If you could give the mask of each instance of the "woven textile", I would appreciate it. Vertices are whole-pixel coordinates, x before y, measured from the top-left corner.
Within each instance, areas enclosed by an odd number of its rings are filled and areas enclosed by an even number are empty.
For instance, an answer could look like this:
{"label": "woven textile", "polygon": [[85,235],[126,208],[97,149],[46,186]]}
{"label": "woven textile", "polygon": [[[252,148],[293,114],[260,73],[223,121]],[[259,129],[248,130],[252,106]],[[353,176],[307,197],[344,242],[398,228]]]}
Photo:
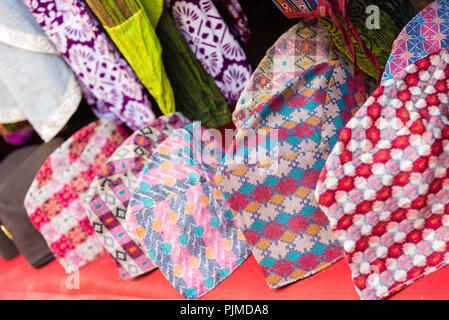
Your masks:
{"label": "woven textile", "polygon": [[92,123],[78,131],[68,140],[52,153],[39,170],[27,193],[24,203],[28,215],[32,223],[42,234],[56,257],[68,273],[73,272],[75,267],[79,268],[96,259],[104,253],[101,243],[96,239],[93,228],[84,210],[82,199],[93,180],[108,158],[115,150],[128,136],[124,130],[113,122],[108,120],[101,120]]}
{"label": "woven textile", "polygon": [[202,66],[192,51],[170,14],[165,9],[161,17],[156,31],[163,48],[162,58],[174,91],[177,110],[189,119],[193,121],[201,121],[203,126],[215,128],[226,124],[231,121],[231,113],[229,107],[225,98],[211,76],[207,72]]}
{"label": "woven textile", "polygon": [[[125,2],[122,0],[103,1],[95,0],[86,0],[87,3],[101,22],[104,28],[112,40],[149,92],[154,98],[157,103],[160,110],[165,114],[167,114],[175,111],[175,101],[173,91],[162,61],[162,48],[153,26],[157,25],[161,15],[163,6],[163,0],[152,1],[151,10],[146,11],[140,0],[129,0]],[[120,17],[119,21],[114,21],[116,17]],[[158,15],[151,15],[154,11]]]}
{"label": "woven textile", "polygon": [[113,120],[119,123],[124,123],[135,131],[155,118],[151,109],[151,105],[146,95],[146,91],[132,69],[122,57],[117,49],[102,29],[100,24],[88,9],[83,0],[22,0],[28,8],[54,45],[59,53],[63,56],[77,77],[89,104],[90,104],[98,117]]}
{"label": "woven textile", "polygon": [[415,16],[404,28],[400,33],[393,44],[393,48],[385,68],[382,79],[382,83],[400,73],[404,68],[420,59],[426,55],[434,52],[440,49],[449,47],[449,0],[439,0],[430,4]]}
{"label": "woven textile", "polygon": [[178,113],[169,114],[153,121],[147,126],[136,131],[120,146],[108,160],[92,183],[84,198],[85,208],[87,215],[93,226],[98,238],[115,261],[121,275],[125,278],[131,278],[147,272],[156,268],[138,243],[137,235],[126,225],[125,216],[129,201],[137,186],[138,178],[146,163],[158,145],[166,139],[174,129],[182,127],[190,121]]}
{"label": "woven textile", "polygon": [[333,47],[330,36],[324,28],[315,20],[311,22],[300,21],[281,36],[266,53],[249,80],[238,101],[233,116],[233,121],[236,127],[240,128],[251,111],[259,104],[266,101],[274,94],[285,86],[287,82],[319,63],[339,59],[342,61],[346,60]]}
{"label": "woven textile", "polygon": [[212,0],[169,0],[168,3],[169,10],[172,15],[175,22],[186,39],[195,55],[206,70],[213,78],[230,105],[234,105],[236,102],[251,75],[251,68],[247,60],[246,55],[239,43],[232,34],[217,10]]}
{"label": "woven textile", "polygon": [[279,10],[281,10],[284,15],[289,18],[310,17],[314,17],[321,16],[317,8],[319,8],[319,0],[273,0]]}
{"label": "woven textile", "polygon": [[237,268],[251,253],[242,233],[235,224],[232,214],[225,204],[222,194],[217,190],[213,179],[222,151],[221,147],[210,141],[210,136],[198,126],[187,125],[184,129],[179,129],[161,144],[150,158],[139,179],[138,186],[130,202],[127,214],[127,224],[141,235],[141,241],[147,253],[174,287],[186,298],[199,298],[216,286]]}
{"label": "woven textile", "polygon": [[343,256],[342,248],[336,240],[325,216],[318,207],[313,192],[318,177],[327,155],[337,140],[337,132],[350,118],[361,102],[354,98],[359,94],[354,80],[338,61],[319,64],[290,81],[288,86],[255,109],[238,132],[236,138],[224,157],[215,179],[227,202],[235,214],[239,225],[242,229],[256,259],[264,272],[268,285],[272,288],[277,288],[311,275],[329,266]]}
{"label": "woven textile", "polygon": [[[370,52],[374,54],[382,70],[384,69],[389,56],[391,52],[392,45],[396,38],[403,28],[416,13],[416,11],[410,4],[409,0],[397,0],[388,2],[381,0],[352,0],[347,2],[350,10],[350,19],[357,30],[363,42]],[[327,16],[319,19],[331,36],[333,41],[340,51],[348,56],[352,60],[353,58],[337,26],[331,17]],[[351,37],[357,57],[357,63],[362,71],[375,79],[379,77],[379,71],[366,55],[364,51],[353,37]],[[368,28],[369,16],[366,10],[370,6],[376,6],[379,12],[379,27]],[[343,21],[342,15],[336,15],[345,29],[346,27]]]}
{"label": "woven textile", "polygon": [[387,81],[375,91],[343,130],[322,171],[316,190],[316,196],[322,209],[326,213],[337,238],[344,247],[347,259],[351,267],[354,284],[362,299],[379,299],[386,298],[411,284],[418,279],[446,265],[449,261],[448,245],[449,235],[449,203],[448,192],[449,162],[448,141],[449,137],[448,106],[449,52],[445,50],[427,56],[406,68],[404,72]]}

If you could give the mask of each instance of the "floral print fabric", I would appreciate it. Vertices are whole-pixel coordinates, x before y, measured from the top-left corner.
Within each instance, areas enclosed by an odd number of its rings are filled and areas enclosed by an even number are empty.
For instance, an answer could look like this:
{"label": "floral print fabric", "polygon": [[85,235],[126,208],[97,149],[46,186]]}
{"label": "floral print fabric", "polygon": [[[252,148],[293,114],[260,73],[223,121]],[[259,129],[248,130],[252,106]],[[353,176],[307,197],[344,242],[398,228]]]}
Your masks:
{"label": "floral print fabric", "polygon": [[83,0],[22,0],[42,28],[77,76],[88,102],[93,108],[98,117],[113,120],[119,123],[124,123],[135,131],[155,118],[144,89],[133,70],[121,56],[119,52],[102,30],[100,24],[88,10]]}
{"label": "floral print fabric", "polygon": [[236,102],[251,75],[251,68],[247,60],[245,53],[221,17],[212,0],[169,0],[168,6],[173,17],[180,30],[188,42],[195,55],[206,70],[214,79],[230,105],[234,105]]}

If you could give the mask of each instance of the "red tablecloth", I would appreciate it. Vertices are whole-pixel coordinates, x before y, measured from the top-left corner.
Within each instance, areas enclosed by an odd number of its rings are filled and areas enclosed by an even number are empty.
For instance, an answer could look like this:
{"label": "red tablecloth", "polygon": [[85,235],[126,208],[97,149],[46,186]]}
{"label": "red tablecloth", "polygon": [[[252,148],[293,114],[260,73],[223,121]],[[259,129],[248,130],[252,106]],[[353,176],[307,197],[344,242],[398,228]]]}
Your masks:
{"label": "red tablecloth", "polygon": [[[73,285],[73,278],[68,279],[61,265],[56,260],[40,269],[33,269],[22,256],[9,261],[0,260],[0,299],[175,299],[184,299],[172,286],[158,269],[137,279],[125,280],[121,278],[110,256],[106,255],[98,260],[79,270],[79,289],[67,289],[66,282]],[[212,291],[205,295],[202,299],[260,299],[264,300],[279,299],[359,299],[352,284],[349,267],[346,261],[342,260],[317,274],[280,289],[272,290],[266,285],[262,272],[252,255],[232,274]],[[449,268],[446,267],[418,281],[406,289],[395,295],[392,299],[449,299]]]}

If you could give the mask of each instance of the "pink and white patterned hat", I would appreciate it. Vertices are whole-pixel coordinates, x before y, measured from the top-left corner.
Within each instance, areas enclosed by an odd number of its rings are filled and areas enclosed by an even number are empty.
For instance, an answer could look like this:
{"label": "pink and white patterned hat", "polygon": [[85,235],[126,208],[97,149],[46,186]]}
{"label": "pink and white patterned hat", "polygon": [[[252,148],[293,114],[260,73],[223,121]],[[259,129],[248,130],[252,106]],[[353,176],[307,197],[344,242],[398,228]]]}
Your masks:
{"label": "pink and white patterned hat", "polygon": [[449,264],[449,127],[448,110],[449,52],[444,49],[427,56],[406,68],[403,72],[388,80],[378,88],[349,122],[343,130],[321,173],[315,193],[321,208],[328,217],[335,235],[343,246],[350,265],[355,286],[362,299],[384,299],[408,286],[420,278]]}
{"label": "pink and white patterned hat", "polygon": [[41,232],[55,256],[65,269],[69,273],[99,258],[104,252],[102,245],[94,235],[94,230],[85,212],[82,200],[85,193],[93,180],[106,161],[129,135],[119,126],[110,120],[101,120],[92,123],[77,132],[52,153],[38,172],[26,195],[24,203],[28,216],[35,227]]}

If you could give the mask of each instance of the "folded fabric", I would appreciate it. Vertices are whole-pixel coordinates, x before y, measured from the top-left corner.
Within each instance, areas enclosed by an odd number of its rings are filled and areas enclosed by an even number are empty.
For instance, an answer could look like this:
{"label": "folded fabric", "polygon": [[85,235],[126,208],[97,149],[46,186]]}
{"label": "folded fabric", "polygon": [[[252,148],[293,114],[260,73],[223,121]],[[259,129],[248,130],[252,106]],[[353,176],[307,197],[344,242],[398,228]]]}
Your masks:
{"label": "folded fabric", "polygon": [[231,121],[231,115],[228,104],[213,79],[206,71],[195,56],[177,26],[168,12],[164,11],[161,17],[156,31],[163,48],[162,56],[166,69],[174,90],[177,110],[188,118],[193,121],[198,120],[205,126],[209,128],[215,128],[226,124]]}
{"label": "folded fabric", "polygon": [[390,57],[388,59],[382,78],[382,83],[400,73],[404,68],[420,59],[426,55],[434,52],[440,49],[449,47],[449,0],[437,0],[426,7],[412,19],[408,23],[400,33],[394,42]]}
{"label": "folded fabric", "polygon": [[348,58],[347,60],[333,47],[330,36],[324,28],[315,20],[311,21],[300,21],[281,36],[268,50],[249,80],[238,101],[232,119],[237,128],[241,128],[245,120],[254,108],[267,100],[274,94],[285,86],[287,82],[319,63],[339,59],[349,64]]}
{"label": "folded fabric", "polygon": [[139,239],[134,230],[129,229],[125,221],[125,215],[129,201],[137,186],[138,178],[147,161],[157,146],[169,136],[173,130],[184,126],[190,121],[177,112],[172,114],[163,116],[153,121],[148,125],[136,131],[120,146],[108,160],[92,183],[84,198],[84,205],[87,215],[93,226],[97,236],[116,263],[122,277],[129,278],[137,276],[153,270],[155,267],[142,248],[138,243]]}
{"label": "folded fabric", "polygon": [[74,75],[63,59],[24,5],[16,0],[5,0],[0,2],[0,67],[2,71],[0,77],[0,99],[2,103],[0,107],[0,123],[12,123],[26,120],[30,122],[42,139],[46,142],[52,139],[64,126],[77,109],[81,99],[81,91]]}
{"label": "folded fabric", "polygon": [[[350,19],[354,25],[367,49],[374,54],[382,70],[384,69],[391,51],[392,45],[397,36],[410,19],[416,14],[416,10],[410,5],[409,0],[399,0],[388,2],[380,0],[352,0],[347,2],[350,10]],[[333,41],[338,48],[352,60],[352,55],[349,50],[345,41],[333,19],[329,15],[319,19],[331,36]],[[354,47],[357,57],[357,62],[361,70],[375,79],[379,78],[379,71],[366,55],[364,51],[358,44],[356,40],[352,37]],[[368,15],[366,11],[369,6],[376,6],[379,11],[379,15],[378,19],[379,27],[368,28],[368,24],[367,19]],[[344,23],[341,15],[337,15],[344,28],[347,28]]]}
{"label": "folded fabric", "polygon": [[316,190],[316,196],[347,256],[355,286],[362,299],[384,299],[406,287],[422,277],[448,264],[449,217],[448,212],[449,206],[447,178],[449,174],[449,154],[446,147],[449,139],[448,108],[449,52],[444,49],[440,52],[429,55],[406,68],[403,72],[388,80],[375,91],[342,131],[321,173]]}
{"label": "folded fabric", "polygon": [[326,268],[343,257],[343,251],[329,226],[325,215],[319,208],[313,193],[319,174],[328,154],[336,142],[339,129],[346,123],[361,103],[359,89],[346,69],[337,60],[316,65],[290,81],[288,86],[254,109],[226,153],[215,178],[218,186],[235,215],[236,219],[252,249],[253,255],[261,267],[270,288],[277,288],[306,277]]}
{"label": "folded fabric", "polygon": [[26,195],[24,203],[29,218],[34,225],[42,234],[56,257],[68,274],[96,259],[104,253],[103,247],[94,234],[94,230],[85,213],[82,201],[84,195],[93,180],[108,158],[115,150],[129,135],[122,128],[110,120],[100,120],[90,124],[78,131],[51,154],[39,170]]}
{"label": "folded fabric", "polygon": [[232,34],[217,10],[212,0],[169,0],[167,3],[170,12],[179,28],[195,55],[206,70],[213,78],[230,105],[234,105],[236,102],[251,75],[251,68],[247,60],[246,55],[238,42]]}
{"label": "folded fabric", "polygon": [[0,181],[0,219],[10,233],[15,244],[20,252],[26,259],[30,265],[36,268],[43,266],[54,259],[54,257],[44,238],[30,221],[24,206],[24,200],[27,192],[36,174],[42,165],[53,151],[63,143],[63,139],[59,138],[54,138],[50,142],[40,145],[35,145],[18,149],[5,158],[0,165],[0,171],[7,173],[6,177]]}
{"label": "folded fabric", "polygon": [[12,145],[19,146],[24,144],[33,136],[34,132],[32,125],[27,121],[22,121],[18,122],[5,124],[0,122],[0,135],[3,137],[4,141]]}
{"label": "folded fabric", "polygon": [[233,215],[227,207],[213,180],[213,176],[223,151],[216,142],[212,142],[208,133],[198,126],[187,125],[184,129],[175,130],[156,150],[147,162],[137,184],[137,188],[130,201],[126,218],[128,225],[140,235],[142,245],[151,259],[175,288],[186,298],[198,298],[211,290],[232,273],[251,253],[243,235],[234,222]]}
{"label": "folded fabric", "polygon": [[0,258],[7,260],[13,259],[15,257],[19,255],[19,254],[18,250],[12,241],[9,237],[10,237],[9,233],[0,220]]}
{"label": "folded fabric", "polygon": [[272,0],[281,12],[288,18],[314,18],[325,15],[325,5],[323,1],[317,0]]}
{"label": "folded fabric", "polygon": [[241,42],[246,43],[250,40],[251,32],[248,25],[248,19],[240,4],[238,0],[213,0],[219,12],[222,16],[227,25],[234,36],[240,40]]}
{"label": "folded fabric", "polygon": [[[164,67],[162,60],[162,48],[152,24],[150,20],[150,12],[146,12],[139,0],[128,0],[126,3],[122,0],[103,1],[93,0],[87,0],[88,4],[98,18],[99,18],[108,34],[136,73],[144,85],[155,99],[161,111],[165,114],[170,113],[175,111],[175,102],[172,88]],[[151,11],[155,10],[160,15],[151,17],[158,21],[162,12],[163,5],[163,1],[153,1]],[[115,17],[123,17],[120,19]]]}
{"label": "folded fabric", "polygon": [[22,0],[54,45],[59,53],[63,56],[77,77],[88,102],[98,117],[116,121],[125,124],[135,131],[155,118],[144,88],[132,69],[122,57],[117,49],[102,29],[99,23],[86,6],[83,0]]}
{"label": "folded fabric", "polygon": [[[20,254],[17,248],[12,240],[12,236],[7,229],[0,220],[0,258],[7,260],[9,260],[15,257]],[[3,162],[4,158],[0,164],[0,181],[3,181],[14,168],[10,166],[12,162]],[[13,153],[9,156],[15,158],[17,153]],[[17,157],[17,160],[20,160],[20,157]]]}

